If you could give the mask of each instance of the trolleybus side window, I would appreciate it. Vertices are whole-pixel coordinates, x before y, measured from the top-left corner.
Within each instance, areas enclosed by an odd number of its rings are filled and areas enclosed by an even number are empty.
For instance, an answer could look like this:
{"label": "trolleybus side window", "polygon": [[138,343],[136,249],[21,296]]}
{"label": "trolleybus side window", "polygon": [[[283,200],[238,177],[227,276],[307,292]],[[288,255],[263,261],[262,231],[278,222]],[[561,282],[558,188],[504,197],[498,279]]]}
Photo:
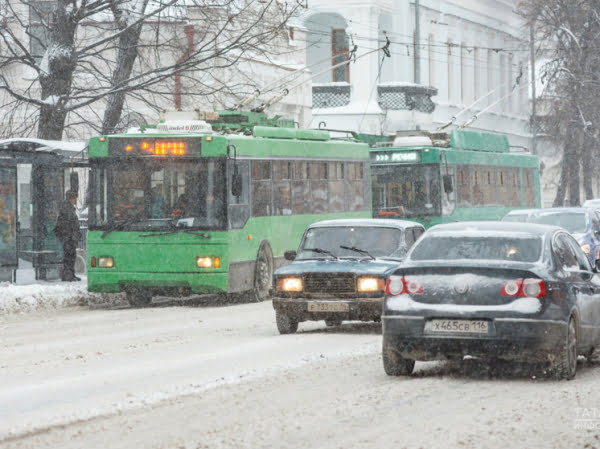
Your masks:
{"label": "trolleybus side window", "polygon": [[311,176],[310,185],[311,183],[312,205],[312,213],[325,213],[328,208],[328,194],[327,171],[327,162],[312,162],[310,172]]}
{"label": "trolleybus side window", "polygon": [[289,161],[275,161],[272,163],[273,171],[273,209],[274,215],[291,215],[292,211],[291,206],[291,190],[292,168],[292,163]]}
{"label": "trolleybus side window", "polygon": [[344,211],[344,168],[342,162],[330,162],[328,165],[328,175],[327,177],[329,186],[329,205],[328,210],[331,212],[339,212]]}
{"label": "trolleybus side window", "polygon": [[524,190],[524,194],[525,206],[531,207],[535,207],[535,197],[534,174],[534,169],[530,168],[523,168]]}
{"label": "trolleybus side window", "polygon": [[488,167],[483,167],[483,204],[488,205],[493,205],[498,204],[496,197],[496,184],[495,171],[494,167]]}
{"label": "trolleybus side window", "polygon": [[468,168],[470,168],[472,180],[471,184],[472,194],[472,205],[484,205],[483,198],[483,184],[482,167],[478,166],[472,166]]}
{"label": "trolleybus side window", "polygon": [[509,205],[518,207],[521,206],[521,191],[520,174],[518,168],[509,168],[509,186],[510,190]]}
{"label": "trolleybus side window", "polygon": [[267,161],[252,161],[251,170],[252,168],[252,216],[270,216],[272,213],[272,191],[271,168],[271,162]]}
{"label": "trolleybus side window", "polygon": [[359,162],[350,162],[346,164],[348,168],[348,180],[347,184],[348,188],[347,204],[348,204],[347,210],[352,211],[359,211],[365,209],[365,197],[364,192],[365,188],[364,181],[364,170],[363,163]]}
{"label": "trolleybus side window", "polygon": [[458,196],[458,201],[459,207],[469,207],[471,204],[471,197],[470,199],[471,192],[469,182],[469,166],[458,166],[457,169],[458,180],[457,184]]}
{"label": "trolleybus side window", "polygon": [[292,199],[292,208],[293,214],[306,214],[311,212],[311,210],[309,176],[309,166],[308,162],[302,161],[294,161],[293,164]]}

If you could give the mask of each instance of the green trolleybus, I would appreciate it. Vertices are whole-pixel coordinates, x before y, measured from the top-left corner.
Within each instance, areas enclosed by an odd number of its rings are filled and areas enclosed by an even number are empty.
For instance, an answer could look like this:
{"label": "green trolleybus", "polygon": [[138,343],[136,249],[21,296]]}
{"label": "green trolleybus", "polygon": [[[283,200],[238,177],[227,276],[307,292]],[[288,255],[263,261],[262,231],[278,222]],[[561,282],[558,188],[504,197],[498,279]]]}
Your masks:
{"label": "green trolleybus", "polygon": [[181,112],[168,115],[158,125],[142,127],[124,134],[93,137],[89,143],[90,185],[87,248],[88,290],[95,292],[126,292],[130,304],[141,306],[149,303],[153,295],[181,296],[190,294],[250,292],[259,299],[266,299],[271,286],[273,270],[284,263],[283,251],[298,245],[304,229],[313,222],[324,218],[371,217],[371,200],[368,145],[356,141],[332,139],[327,131],[293,128],[293,122],[254,113],[225,111],[219,115],[197,111],[191,119]]}
{"label": "green trolleybus", "polygon": [[499,220],[512,209],[541,207],[538,158],[523,150],[511,151],[507,137],[502,135],[461,130],[454,130],[450,132],[426,131],[398,132],[393,142],[377,143],[371,150],[371,171],[374,217],[413,219],[428,227],[441,223],[469,220]]}

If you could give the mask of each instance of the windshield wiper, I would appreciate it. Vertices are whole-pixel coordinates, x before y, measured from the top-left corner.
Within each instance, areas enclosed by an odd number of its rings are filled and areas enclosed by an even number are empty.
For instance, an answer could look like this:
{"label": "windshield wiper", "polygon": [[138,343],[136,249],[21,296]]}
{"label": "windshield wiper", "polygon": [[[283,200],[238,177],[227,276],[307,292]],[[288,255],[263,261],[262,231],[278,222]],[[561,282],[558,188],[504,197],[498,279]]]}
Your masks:
{"label": "windshield wiper", "polygon": [[194,235],[202,237],[207,239],[211,238],[211,235],[205,233],[197,232],[193,230],[186,229],[185,227],[179,227],[177,228],[169,231],[144,234],[139,235],[139,237],[145,237],[165,235],[183,232]]}
{"label": "windshield wiper", "polygon": [[375,257],[371,255],[368,251],[355,247],[352,246],[352,247],[341,245],[340,244],[340,248],[357,252],[364,254],[365,254],[372,259],[375,260]]}
{"label": "windshield wiper", "polygon": [[337,260],[338,258],[336,255],[331,252],[330,251],[319,248],[304,248],[301,250],[305,251],[309,251],[316,252],[316,253],[328,255],[333,258]]}
{"label": "windshield wiper", "polygon": [[114,221],[108,224],[108,228],[102,233],[100,237],[103,239],[104,238],[113,231],[122,230],[127,226],[133,224],[138,221],[139,221],[139,219],[129,218],[131,219],[126,219],[122,221]]}

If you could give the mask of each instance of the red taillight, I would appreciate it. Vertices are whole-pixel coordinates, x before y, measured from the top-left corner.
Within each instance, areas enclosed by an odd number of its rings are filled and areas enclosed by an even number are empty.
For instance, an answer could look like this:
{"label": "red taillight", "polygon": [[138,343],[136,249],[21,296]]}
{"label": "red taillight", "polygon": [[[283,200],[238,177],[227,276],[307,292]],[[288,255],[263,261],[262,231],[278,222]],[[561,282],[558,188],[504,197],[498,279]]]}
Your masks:
{"label": "red taillight", "polygon": [[390,276],[387,281],[385,291],[387,295],[396,296],[402,294],[422,294],[424,290],[422,284],[419,280],[406,278],[402,276]]}
{"label": "red taillight", "polygon": [[510,280],[505,283],[501,290],[501,295],[504,296],[518,296],[520,289],[521,291],[522,284],[522,280]]}
{"label": "red taillight", "polygon": [[94,256],[92,257],[91,258],[91,267],[96,267],[96,257]]}
{"label": "red taillight", "polygon": [[533,297],[546,297],[546,292],[545,284],[542,280],[536,279],[524,279],[523,284],[523,290],[524,296]]}
{"label": "red taillight", "polygon": [[405,288],[407,293],[410,294],[422,294],[424,290],[423,291],[423,286],[421,282],[417,280],[413,279],[409,279],[405,278],[404,281]]}
{"label": "red taillight", "polygon": [[507,281],[503,286],[500,292],[502,296],[521,297],[546,297],[546,289],[544,281],[531,278],[533,279],[520,279]]}
{"label": "red taillight", "polygon": [[385,293],[392,296],[396,296],[404,293],[404,280],[402,276],[391,276],[387,279]]}

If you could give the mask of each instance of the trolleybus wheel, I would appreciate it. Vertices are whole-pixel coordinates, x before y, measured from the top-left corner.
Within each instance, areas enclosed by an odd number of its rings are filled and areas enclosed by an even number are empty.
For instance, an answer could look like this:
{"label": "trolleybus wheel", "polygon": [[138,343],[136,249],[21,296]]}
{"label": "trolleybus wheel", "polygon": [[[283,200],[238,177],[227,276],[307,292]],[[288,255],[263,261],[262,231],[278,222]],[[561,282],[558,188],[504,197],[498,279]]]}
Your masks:
{"label": "trolleybus wheel", "polygon": [[151,293],[141,290],[127,290],[126,295],[127,299],[130,305],[134,307],[144,307],[149,305],[152,299]]}
{"label": "trolleybus wheel", "polygon": [[267,299],[272,286],[273,268],[273,260],[271,247],[268,242],[263,242],[259,249],[255,267],[254,284],[254,296],[257,301],[263,301]]}

